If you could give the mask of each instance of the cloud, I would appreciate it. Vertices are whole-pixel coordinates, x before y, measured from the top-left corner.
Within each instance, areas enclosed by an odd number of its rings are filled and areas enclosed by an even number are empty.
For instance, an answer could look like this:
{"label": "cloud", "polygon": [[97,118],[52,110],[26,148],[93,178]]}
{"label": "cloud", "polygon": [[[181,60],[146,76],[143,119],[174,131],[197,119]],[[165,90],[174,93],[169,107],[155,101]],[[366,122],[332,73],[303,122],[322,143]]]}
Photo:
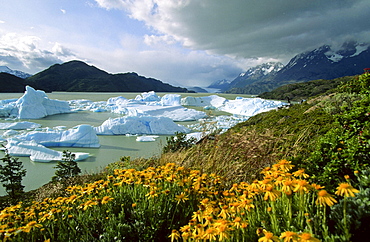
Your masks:
{"label": "cloud", "polygon": [[[238,66],[246,65],[231,58],[207,54],[201,51],[187,51],[174,45],[164,45],[162,42],[152,43],[151,48],[140,50],[138,46],[136,48],[121,48],[113,51],[100,49],[93,47],[88,47],[79,50],[78,56],[84,56],[86,62],[111,73],[116,73],[135,72],[146,77],[150,77],[178,86],[207,86],[213,82],[220,79],[234,79],[243,69]],[[137,43],[141,41],[136,40]]]}
{"label": "cloud", "polygon": [[338,43],[353,39],[366,42],[370,41],[370,26],[367,21],[370,10],[370,2],[366,0],[337,0],[315,1],[279,0],[235,0],[231,1],[217,0],[131,0],[96,0],[100,7],[109,9],[114,8],[123,9],[129,13],[130,17],[144,22],[148,26],[158,31],[159,35],[174,39],[187,48],[198,50],[205,50],[209,53],[244,58],[272,58],[281,59],[286,61],[298,53],[318,47],[324,44]]}
{"label": "cloud", "polygon": [[0,20],[0,24],[4,24],[5,22],[6,21]]}
{"label": "cloud", "polygon": [[14,33],[8,33],[0,36],[0,61],[12,69],[21,70],[28,72],[32,74],[36,72],[40,71],[56,63],[60,63],[64,61],[63,57],[64,58],[69,58],[73,57],[73,53],[71,51],[57,43],[54,46],[51,50],[43,49],[39,47],[39,43],[41,39],[35,36],[26,35],[22,35]]}

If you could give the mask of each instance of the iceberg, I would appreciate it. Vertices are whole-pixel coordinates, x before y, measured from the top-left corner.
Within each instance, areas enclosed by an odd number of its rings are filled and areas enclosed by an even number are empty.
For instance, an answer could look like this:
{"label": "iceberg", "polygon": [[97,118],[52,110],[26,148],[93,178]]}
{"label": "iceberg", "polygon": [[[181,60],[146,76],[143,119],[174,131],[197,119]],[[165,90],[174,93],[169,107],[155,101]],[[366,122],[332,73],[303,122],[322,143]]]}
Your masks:
{"label": "iceberg", "polygon": [[181,95],[177,94],[166,94],[161,98],[160,103],[163,106],[180,106],[181,104]]}
{"label": "iceberg", "polygon": [[[50,149],[44,146],[33,141],[22,141],[13,137],[12,139],[8,139],[8,142],[6,146],[7,151],[9,155],[21,157],[25,156],[29,156],[32,161],[39,162],[61,161],[63,157],[63,152]],[[75,161],[78,161],[86,159],[89,157],[89,153],[78,152],[74,152],[75,156]]]}
{"label": "iceberg", "polygon": [[51,115],[63,113],[70,113],[71,111],[68,101],[52,100],[48,98],[44,91],[38,90],[37,91],[30,86],[26,86],[26,90],[23,96],[13,102],[6,103],[2,105],[0,103],[0,117],[11,117],[21,119],[39,119]]}
{"label": "iceberg", "polygon": [[181,99],[181,105],[187,106],[210,107],[215,107],[217,108],[225,104],[228,100],[225,98],[215,95],[210,95],[212,96],[200,97],[193,97],[189,96]]}
{"label": "iceberg", "polygon": [[41,127],[41,125],[33,122],[24,121],[24,122],[5,123],[0,123],[0,130],[11,130],[9,129],[18,130],[29,129],[33,129]]}
{"label": "iceberg", "polygon": [[154,142],[156,138],[160,137],[158,136],[140,136],[136,138],[136,141],[141,142]]}
{"label": "iceberg", "polygon": [[113,118],[109,118],[108,120],[104,121],[102,125],[95,127],[95,130],[98,135],[121,135],[130,134],[153,135],[155,134],[160,135],[172,135],[178,132],[189,133],[190,129],[178,124],[174,123],[170,118],[164,117],[140,116],[123,116],[125,117]]}
{"label": "iceberg", "polygon": [[238,97],[234,99],[236,100],[230,100],[218,108],[221,112],[222,111],[228,112],[232,114],[247,116],[250,117],[255,115],[259,113],[268,111],[284,105],[285,103],[281,101],[267,100],[259,98],[248,98]]}
{"label": "iceberg", "polygon": [[67,130],[60,130],[38,131],[33,131],[23,134],[16,136],[19,140],[28,141],[34,141],[39,144],[41,144],[47,147],[83,147],[96,148],[100,147],[99,140],[94,129],[91,125],[79,125]]}
{"label": "iceberg", "polygon": [[191,121],[206,117],[207,116],[205,112],[199,111],[193,109],[189,109],[181,106],[156,106],[143,105],[139,106],[129,106],[125,108],[126,114],[128,116],[141,116],[164,117],[169,118],[175,121]]}
{"label": "iceberg", "polygon": [[137,95],[135,99],[135,100],[145,102],[156,102],[161,100],[161,98],[153,91],[149,91],[151,92],[144,92],[140,94],[142,95]]}

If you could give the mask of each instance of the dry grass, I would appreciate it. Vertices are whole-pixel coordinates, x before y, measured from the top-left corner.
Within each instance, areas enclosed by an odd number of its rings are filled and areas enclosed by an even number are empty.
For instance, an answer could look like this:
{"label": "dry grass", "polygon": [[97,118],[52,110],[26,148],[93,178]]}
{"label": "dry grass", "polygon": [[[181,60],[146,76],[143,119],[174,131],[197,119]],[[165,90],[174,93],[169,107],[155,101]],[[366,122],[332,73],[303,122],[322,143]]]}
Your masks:
{"label": "dry grass", "polygon": [[[283,137],[275,137],[269,129],[262,133],[253,129],[245,129],[238,132],[230,131],[223,135],[217,136],[213,139],[205,139],[199,144],[189,149],[178,152],[163,154],[159,159],[159,164],[162,165],[169,162],[173,162],[179,165],[194,169],[198,169],[206,173],[214,173],[223,177],[233,183],[240,181],[251,181],[260,177],[260,172],[264,167],[269,166],[277,162],[277,160],[290,155],[291,150],[283,147],[288,147],[282,144],[288,141],[292,137],[288,134]],[[298,140],[293,141],[298,145],[306,134],[303,133]]]}

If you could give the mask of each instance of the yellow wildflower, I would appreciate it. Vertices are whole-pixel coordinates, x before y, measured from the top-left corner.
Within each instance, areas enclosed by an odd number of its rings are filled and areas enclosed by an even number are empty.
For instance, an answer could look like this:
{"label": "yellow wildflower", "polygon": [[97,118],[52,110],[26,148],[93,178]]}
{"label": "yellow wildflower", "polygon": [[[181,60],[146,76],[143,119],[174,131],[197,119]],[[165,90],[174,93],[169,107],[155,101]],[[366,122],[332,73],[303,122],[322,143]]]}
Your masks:
{"label": "yellow wildflower", "polygon": [[181,202],[186,202],[186,200],[189,200],[188,196],[184,194],[186,193],[182,192],[178,195],[176,195],[176,199],[178,204]]}
{"label": "yellow wildflower", "polygon": [[284,172],[288,172],[290,170],[295,166],[293,165],[291,165],[291,161],[288,161],[284,159],[282,160],[278,163],[277,164],[279,165],[279,169]]}
{"label": "yellow wildflower", "polygon": [[283,183],[283,185],[281,189],[286,195],[291,195],[294,189],[294,185],[295,185],[293,181],[289,179],[290,180],[285,180]]}
{"label": "yellow wildflower", "polygon": [[265,191],[264,200],[268,200],[275,201],[278,197],[280,193],[271,186],[267,186]]}
{"label": "yellow wildflower", "polygon": [[262,232],[264,233],[264,237],[259,238],[258,241],[259,242],[279,242],[279,241],[278,237],[273,235],[273,233],[266,231]]}
{"label": "yellow wildflower", "polygon": [[285,231],[287,232],[283,232],[280,236],[280,239],[283,239],[283,242],[295,242],[299,240],[297,240],[298,238],[297,233],[289,231]]}
{"label": "yellow wildflower", "polygon": [[202,239],[206,240],[215,241],[216,241],[216,236],[218,231],[215,228],[211,227],[212,228],[208,228],[204,233],[202,237]]}
{"label": "yellow wildflower", "polygon": [[171,242],[175,241],[176,240],[177,241],[180,237],[180,235],[178,231],[174,229],[169,237],[170,239],[171,237]]}
{"label": "yellow wildflower", "polygon": [[337,202],[326,190],[320,190],[318,193],[318,197],[316,201],[316,204],[322,205],[326,205],[330,206],[335,205],[333,204]]}
{"label": "yellow wildflower", "polygon": [[305,180],[297,180],[297,182],[293,191],[296,192],[302,193],[305,192],[307,193],[309,190],[308,190],[310,186],[309,187],[309,183]]}
{"label": "yellow wildflower", "polygon": [[308,178],[309,176],[308,174],[304,173],[306,171],[303,169],[299,169],[298,171],[294,172],[293,171],[293,175],[296,177],[299,177],[300,179],[304,178]]}
{"label": "yellow wildflower", "polygon": [[112,200],[113,200],[113,198],[108,196],[104,196],[102,199],[101,204],[105,204]]}
{"label": "yellow wildflower", "polygon": [[337,188],[337,192],[336,190],[335,194],[338,195],[346,197],[353,197],[355,196],[354,193],[358,193],[360,191],[354,188],[348,183],[341,183]]}
{"label": "yellow wildflower", "polygon": [[298,241],[303,242],[320,242],[320,240],[316,238],[312,237],[313,236],[309,233],[301,233],[303,234],[299,235],[300,240]]}

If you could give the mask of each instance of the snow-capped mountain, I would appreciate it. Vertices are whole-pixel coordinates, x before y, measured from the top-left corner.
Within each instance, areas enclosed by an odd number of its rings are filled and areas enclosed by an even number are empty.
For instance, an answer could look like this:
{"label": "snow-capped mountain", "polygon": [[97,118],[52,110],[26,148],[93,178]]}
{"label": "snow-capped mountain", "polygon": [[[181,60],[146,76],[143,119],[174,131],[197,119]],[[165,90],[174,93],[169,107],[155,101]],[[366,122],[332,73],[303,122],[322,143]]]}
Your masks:
{"label": "snow-capped mountain", "polygon": [[337,50],[328,45],[324,45],[316,49],[302,53],[292,58],[288,64],[280,71],[276,74],[276,80],[280,81],[284,80],[305,81],[320,79],[333,79],[339,77],[357,75],[362,73],[364,68],[368,68],[370,65],[370,44],[359,43],[351,41],[345,43]]}
{"label": "snow-capped mountain", "polygon": [[30,74],[20,71],[16,70],[13,70],[9,68],[6,66],[0,66],[0,72],[3,72],[8,73],[21,78],[25,79],[31,76]]}
{"label": "snow-capped mountain", "polygon": [[222,79],[223,80],[219,80],[214,82],[206,88],[216,89],[222,92],[228,90],[229,88],[229,86],[231,82],[230,80]]}
{"label": "snow-capped mountain", "polygon": [[[334,48],[328,45],[324,45],[316,49],[299,54],[292,58],[289,63],[276,72],[273,71],[266,75],[261,69],[260,72],[254,72],[252,68],[244,74],[243,73],[231,83],[232,89],[228,90],[227,92],[235,93],[258,94],[272,90],[280,86],[292,83],[323,79],[329,80],[340,77],[357,75],[363,73],[364,68],[370,68],[370,44],[353,42],[355,41],[345,42],[340,48]],[[247,81],[236,81],[245,76],[248,76]],[[250,78],[249,75],[254,76],[254,78]],[[267,67],[265,70],[269,70]]]}
{"label": "snow-capped mountain", "polygon": [[230,84],[230,88],[241,88],[254,83],[263,79],[267,77],[275,74],[283,68],[284,66],[282,63],[278,62],[268,62],[251,68],[246,71],[247,72],[240,73],[238,77],[233,80]]}

